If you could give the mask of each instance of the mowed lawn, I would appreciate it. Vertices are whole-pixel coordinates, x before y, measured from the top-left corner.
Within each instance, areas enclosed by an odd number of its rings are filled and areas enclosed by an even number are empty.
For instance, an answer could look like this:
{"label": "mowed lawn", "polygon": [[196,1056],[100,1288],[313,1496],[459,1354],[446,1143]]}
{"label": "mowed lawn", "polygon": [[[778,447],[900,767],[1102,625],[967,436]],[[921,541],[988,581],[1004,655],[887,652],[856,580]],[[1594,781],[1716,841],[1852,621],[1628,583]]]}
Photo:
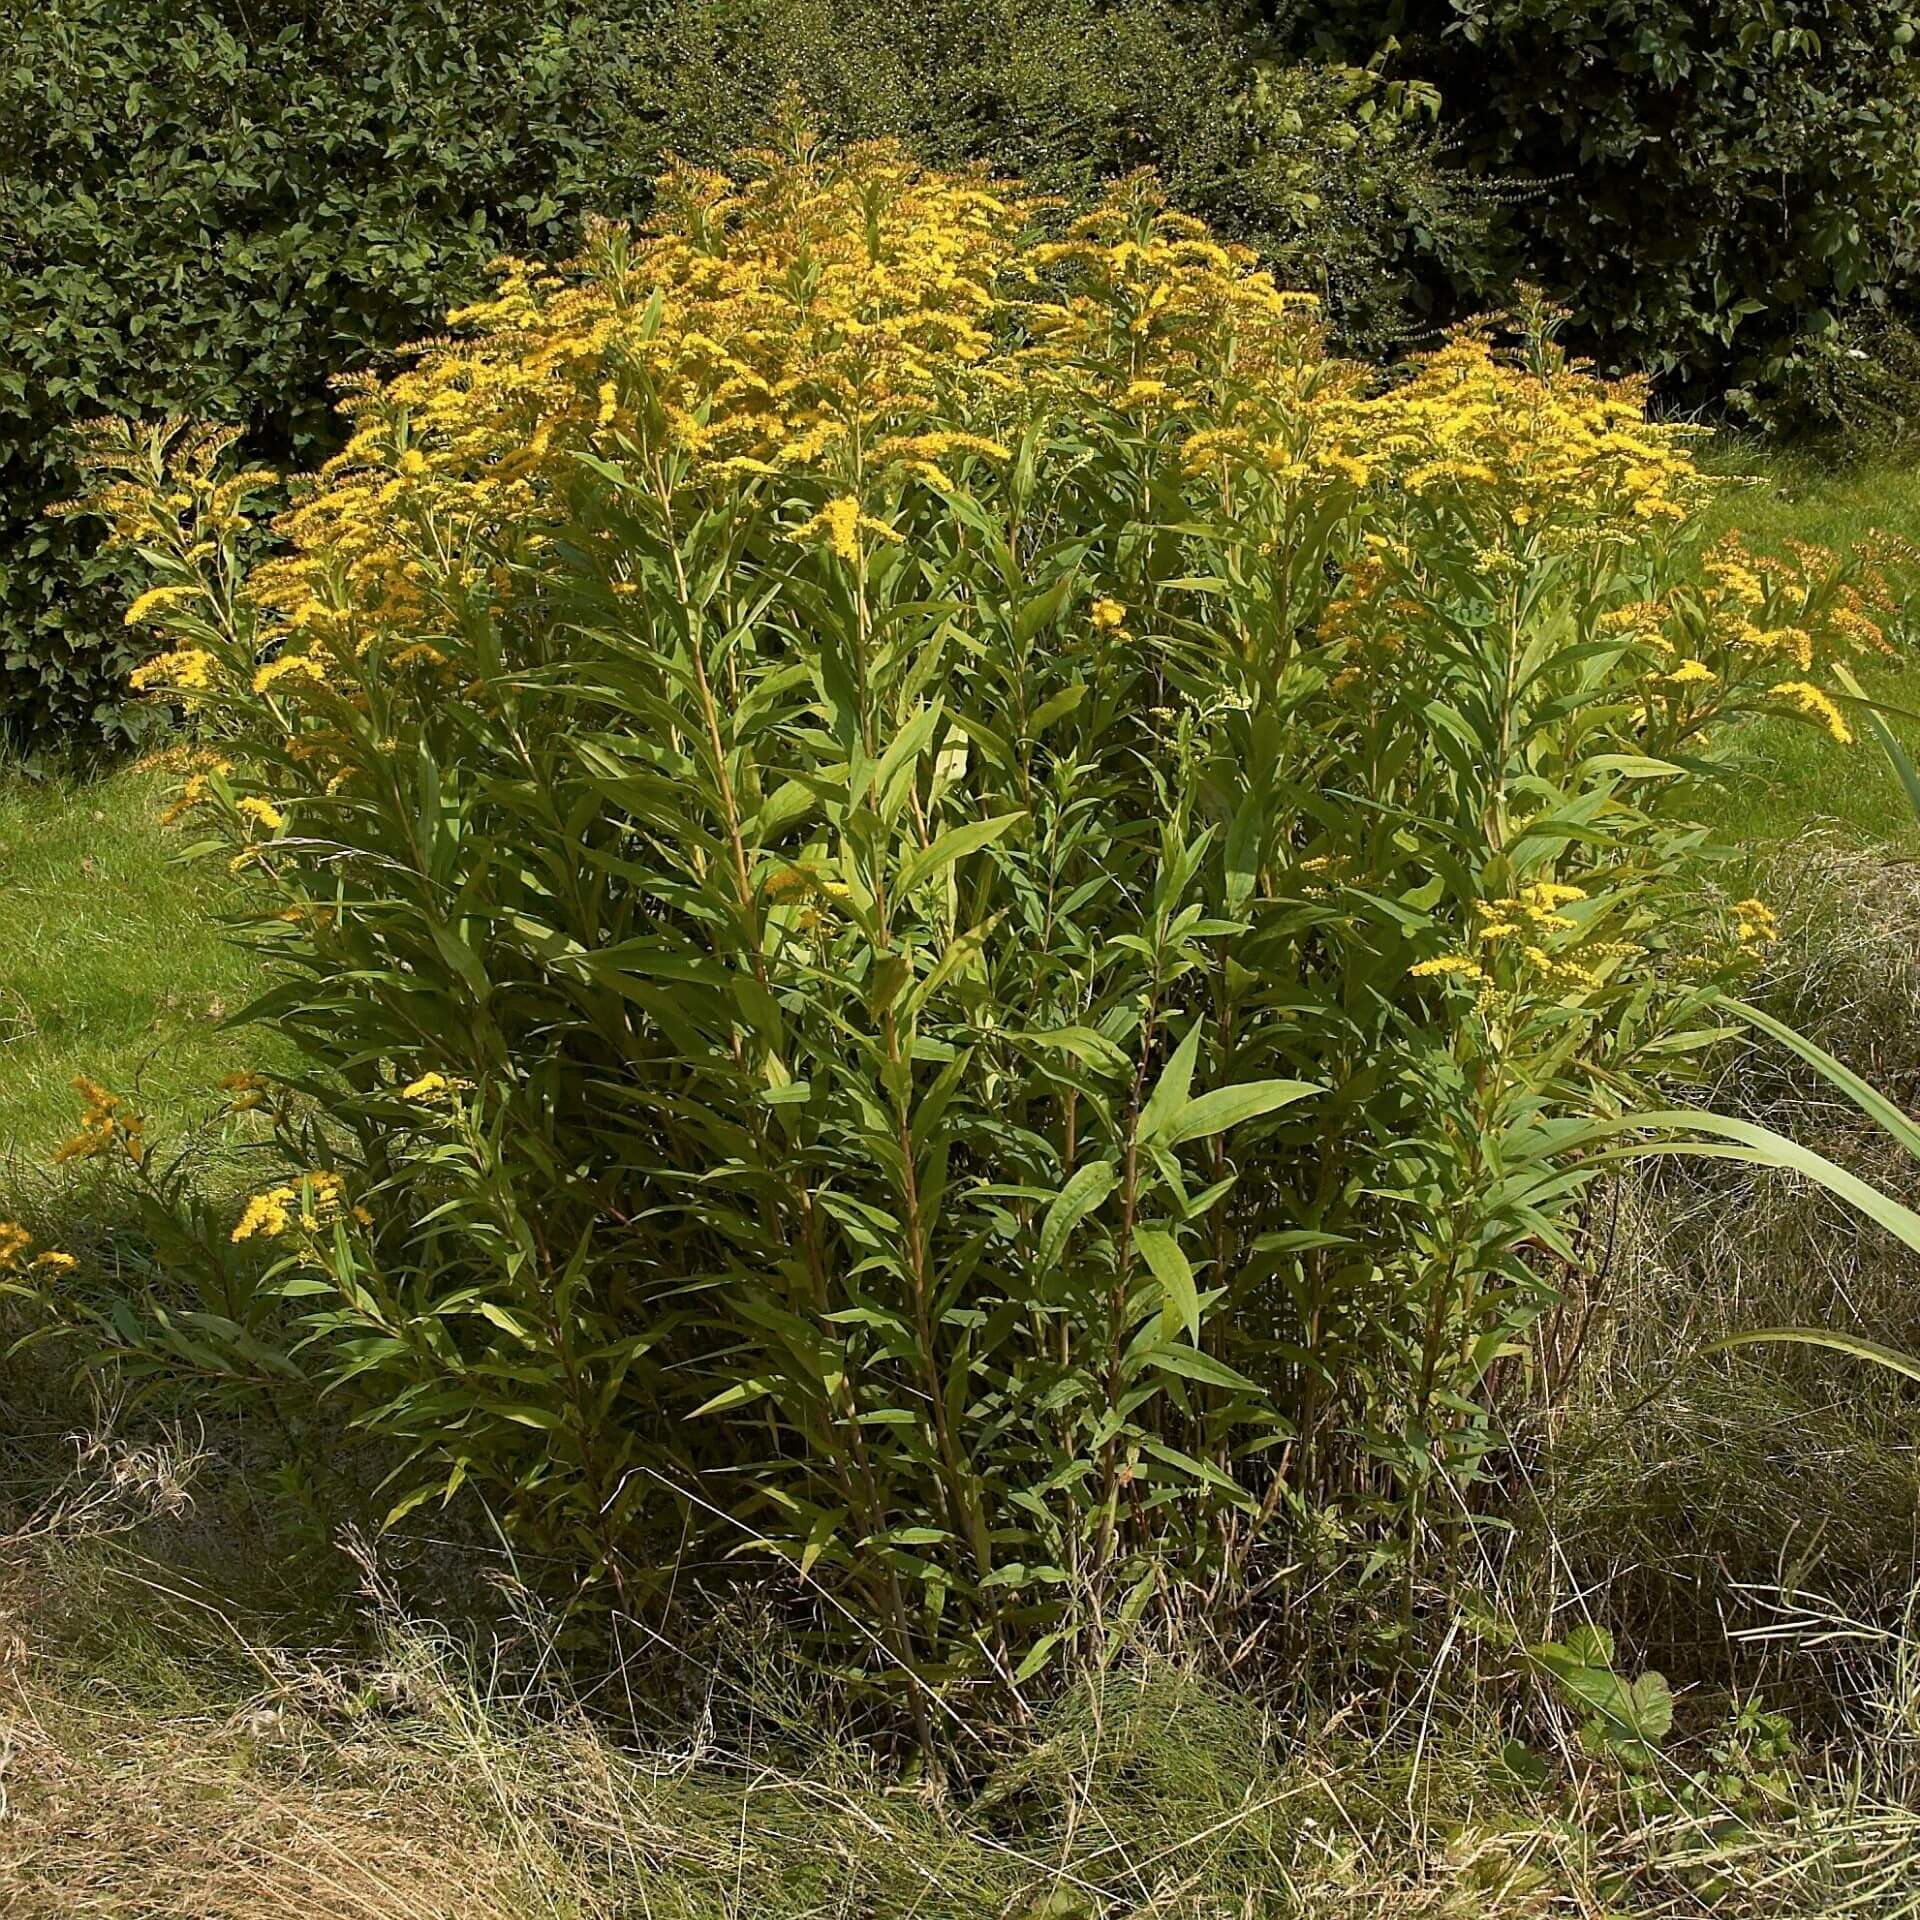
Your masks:
{"label": "mowed lawn", "polygon": [[[240,1066],[265,1063],[263,1036],[221,1029],[256,987],[256,967],[217,924],[236,896],[216,863],[187,865],[181,836],[159,824],[170,783],[165,775],[129,770],[87,783],[33,783],[0,775],[0,1203],[9,1163],[41,1161],[68,1132],[77,1109],[70,1078],[84,1071],[137,1101],[157,1141],[217,1106],[219,1076]],[[1715,810],[1715,824],[1730,843],[1767,842],[1820,825],[1887,842],[1920,844],[1905,796],[1870,739],[1844,751],[1814,729],[1782,720],[1754,725]],[[1837,473],[1724,443],[1712,449],[1707,464],[1728,479],[1710,514],[1713,531],[1738,527],[1761,549],[1794,539],[1843,548],[1881,528],[1920,546],[1920,467],[1885,458]],[[1920,711],[1920,674],[1887,665],[1863,676],[1876,697]],[[1920,759],[1920,720],[1895,719],[1895,727]]]}
{"label": "mowed lawn", "polygon": [[170,781],[152,772],[126,771],[83,784],[0,779],[0,1211],[10,1164],[41,1162],[72,1129],[79,1107],[69,1082],[77,1071],[90,1074],[147,1111],[156,1141],[220,1104],[217,1082],[256,1053],[260,1038],[221,1030],[255,990],[256,968],[217,924],[231,897],[218,863],[189,866],[181,861],[182,837],[160,825]]}
{"label": "mowed lawn", "polygon": [[[1744,732],[1738,758],[1739,772],[1719,797],[1713,822],[1729,840],[1772,841],[1823,826],[1920,850],[1911,807],[1880,750],[1865,735],[1852,750],[1839,749],[1818,728],[1782,719],[1759,722]],[[1881,530],[1920,549],[1920,459],[1880,458],[1841,470],[1723,442],[1703,462],[1725,482],[1708,515],[1710,532],[1738,530],[1757,551],[1778,550],[1790,540],[1844,550]],[[1911,754],[1920,760],[1920,673],[1897,661],[1859,671],[1865,691],[1891,708],[1909,707],[1917,718],[1890,713],[1888,722]],[[1904,652],[1920,646],[1920,604],[1894,637]],[[1920,554],[1910,565],[1910,585],[1920,591]]]}

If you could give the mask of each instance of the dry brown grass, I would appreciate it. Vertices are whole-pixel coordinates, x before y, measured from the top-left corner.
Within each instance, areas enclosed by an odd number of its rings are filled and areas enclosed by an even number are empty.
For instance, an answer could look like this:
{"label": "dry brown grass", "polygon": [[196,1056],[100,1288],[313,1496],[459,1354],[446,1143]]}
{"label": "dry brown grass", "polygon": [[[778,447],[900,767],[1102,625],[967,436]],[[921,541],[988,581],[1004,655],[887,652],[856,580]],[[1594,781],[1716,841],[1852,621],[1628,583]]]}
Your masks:
{"label": "dry brown grass", "polygon": [[1364,1700],[1315,1729],[1274,1717],[1184,1662],[1141,1659],[1079,1689],[965,1802],[884,1777],[852,1747],[724,1749],[697,1728],[675,1749],[624,1750],[575,1710],[483,1694],[442,1644],[398,1631],[355,1664],[248,1650],[257,1684],[226,1697],[157,1708],[45,1643],[24,1564],[65,1579],[77,1568],[58,1554],[14,1559],[0,1701],[0,1913],[23,1920],[638,1920],[1410,1920],[1586,1920],[1723,1913],[1741,1920],[1896,1920],[1919,1911],[1920,1811],[1889,1792],[1905,1733],[1892,1714],[1860,1769],[1808,1768],[1805,1807],[1740,1828],[1635,1805],[1567,1739],[1557,1787],[1535,1794],[1501,1770],[1491,1695],[1475,1703],[1469,1658],[1444,1662],[1396,1713]]}

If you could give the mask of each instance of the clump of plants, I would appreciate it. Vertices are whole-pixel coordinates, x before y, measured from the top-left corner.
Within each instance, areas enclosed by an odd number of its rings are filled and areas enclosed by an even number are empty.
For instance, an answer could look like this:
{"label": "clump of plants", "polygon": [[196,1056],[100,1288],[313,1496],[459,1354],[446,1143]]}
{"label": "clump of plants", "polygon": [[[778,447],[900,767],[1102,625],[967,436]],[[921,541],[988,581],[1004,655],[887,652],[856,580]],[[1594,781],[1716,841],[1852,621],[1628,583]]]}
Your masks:
{"label": "clump of plants", "polygon": [[1871,608],[1826,556],[1681,564],[1700,482],[1683,433],[1560,357],[1539,314],[1514,347],[1471,329],[1386,386],[1325,351],[1317,310],[1134,177],[1065,226],[984,177],[928,173],[885,144],[829,154],[806,141],[738,169],[672,173],[647,230],[600,227],[578,261],[503,264],[496,293],[347,401],[353,435],[247,564],[265,474],[232,467],[224,434],[102,428],[100,507],[152,572],[127,619],[159,639],[139,682],[192,716],[182,815],[258,892],[251,929],[275,977],[251,1016],[291,1036],[305,1064],[267,1094],[294,1170],[255,1193],[228,1231],[279,1255],[263,1285],[302,1368],[399,1455],[395,1507],[477,1493],[510,1535],[634,1612],[663,1602],[687,1556],[778,1555],[808,1595],[824,1658],[903,1692],[926,1733],[928,1685],[958,1680],[1006,1693],[1197,1587],[1223,1609],[1270,1577],[1288,1540],[1335,1531],[1376,1581],[1471,1510],[1499,1439],[1488,1388],[1583,1253],[1583,1195],[1620,1116],[1712,1036],[1701,1010],[1767,910],[1709,911],[1683,886],[1689,785],[1743,715],[1783,710],[1846,739],[1830,665],[1879,639]]}

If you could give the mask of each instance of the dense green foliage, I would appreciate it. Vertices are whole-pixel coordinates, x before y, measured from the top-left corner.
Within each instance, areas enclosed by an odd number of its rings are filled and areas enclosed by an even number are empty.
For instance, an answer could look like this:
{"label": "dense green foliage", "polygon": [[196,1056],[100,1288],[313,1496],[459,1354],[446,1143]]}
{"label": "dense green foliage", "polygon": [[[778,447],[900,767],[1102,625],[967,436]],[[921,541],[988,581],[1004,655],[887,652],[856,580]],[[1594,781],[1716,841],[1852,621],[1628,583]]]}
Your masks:
{"label": "dense green foliage", "polygon": [[[176,736],[114,779],[0,790],[0,1762],[15,1754],[0,1897],[311,1904],[368,1882],[421,1910],[624,1912],[636,1874],[671,1908],[980,1914],[1306,1912],[1905,1913],[1919,1818],[1912,1584],[1915,935],[1920,899],[1897,861],[1723,848],[1831,813],[1868,836],[1920,832],[1900,539],[1833,554],[1910,504],[1904,477],[1779,467],[1765,493],[1703,486],[1687,432],[1561,354],[1546,301],[1370,372],[1438,313],[1526,264],[1574,307],[1580,345],[1775,424],[1902,425],[1913,409],[1911,11],[1888,0],[1611,0],[1306,0],[1270,29],[1177,0],[364,0],[62,0],[0,22],[0,514],[0,756]],[[752,1787],[533,1728],[553,1673],[599,1681],[582,1616],[611,1632],[626,1711],[667,1707],[628,1629],[706,1689],[699,1743]],[[516,1621],[491,1649],[506,1718],[392,1610],[470,1606],[479,1535]],[[344,1536],[375,1604],[378,1669],[239,1654],[246,1613],[337,1646]],[[907,1732],[960,1795],[867,1791],[840,1719]],[[159,1440],[46,1459],[95,1407]],[[120,1530],[137,1540],[138,1621],[114,1610]],[[1230,1690],[1160,1662],[1198,1634]],[[1711,1060],[1711,1111],[1676,1092]]]}
{"label": "dense green foliage", "polygon": [[45,749],[127,739],[153,724],[124,698],[129,657],[116,612],[123,573],[89,528],[46,512],[75,489],[71,424],[108,411],[145,415],[174,411],[244,423],[269,457],[311,456],[331,442],[329,377],[424,329],[505,244],[556,244],[584,205],[626,193],[608,128],[618,118],[614,17],[513,0],[409,0],[377,8],[341,0],[255,9],[141,0],[58,0],[7,11],[0,36],[0,478],[0,737]]}
{"label": "dense green foliage", "polygon": [[[279,1286],[252,1289],[209,1258],[150,1303],[64,1280],[43,1303],[91,1361],[245,1383],[295,1300],[301,1367],[404,1456],[401,1504],[477,1487],[512,1533],[638,1608],[674,1590],[675,1541],[781,1553],[834,1603],[814,1619],[838,1661],[1007,1682],[1200,1581],[1224,1607],[1276,1540],[1358,1529],[1375,1579],[1457,1515],[1498,1441],[1490,1378],[1581,1258],[1578,1202],[1623,1107],[1692,1050],[1734,927],[1684,908],[1675,776],[1756,708],[1846,725],[1815,679],[1878,632],[1829,558],[1759,569],[1724,551],[1689,578],[1671,538],[1699,490],[1683,439],[1534,339],[1517,355],[1464,336],[1385,389],[1326,354],[1310,309],[1134,182],[1053,242],[1022,241],[1018,208],[879,149],[670,181],[656,232],[605,231],[559,275],[521,268],[432,355],[355,399],[353,440],[281,526],[283,553],[248,570],[250,476],[229,474],[221,435],[103,433],[101,508],[155,569],[131,616],[167,643],[137,678],[196,710],[203,741],[181,804],[264,889],[257,925],[279,980],[256,1009],[307,1056],[276,1097],[287,1170],[240,1211],[233,1237],[286,1243]],[[93,1085],[69,1158],[146,1160],[128,1103]]]}
{"label": "dense green foliage", "polygon": [[1712,0],[1686,7],[1659,0],[1396,0],[1387,9],[1350,0],[1313,0],[1287,12],[1303,42],[1370,49],[1389,31],[1402,37],[1406,67],[1438,85],[1465,163],[1509,183],[1514,264],[1571,303],[1580,327],[1609,364],[1653,370],[1674,393],[1709,398],[1732,386],[1761,408],[1819,414],[1871,394],[1875,384],[1853,354],[1913,357],[1881,310],[1906,298],[1915,261],[1914,207],[1920,202],[1920,70],[1911,59],[1920,12],[1909,0]]}

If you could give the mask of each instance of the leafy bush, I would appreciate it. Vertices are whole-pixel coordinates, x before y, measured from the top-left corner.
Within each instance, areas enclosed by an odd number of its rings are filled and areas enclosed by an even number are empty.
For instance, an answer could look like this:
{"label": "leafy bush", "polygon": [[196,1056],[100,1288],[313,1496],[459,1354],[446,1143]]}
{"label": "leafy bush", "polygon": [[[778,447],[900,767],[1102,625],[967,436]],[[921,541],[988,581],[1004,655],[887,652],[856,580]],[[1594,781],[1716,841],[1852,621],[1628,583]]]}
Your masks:
{"label": "leafy bush", "polygon": [[85,525],[47,515],[77,484],[71,423],[109,409],[137,416],[179,411],[245,424],[267,458],[314,458],[336,446],[327,379],[428,328],[504,245],[571,243],[582,207],[625,198],[618,146],[605,143],[618,92],[616,9],[567,25],[570,11],[542,0],[407,0],[374,9],[346,0],[241,10],[160,0],[51,0],[0,19],[0,122],[9,128],[0,186],[0,744],[43,750],[136,738],[163,717],[125,699],[125,674],[137,661],[117,621],[128,573]]}
{"label": "leafy bush", "polygon": [[1255,47],[1214,13],[1152,0],[981,8],[926,0],[904,32],[898,8],[804,0],[686,0],[645,8],[636,0],[408,0],[388,8],[341,0],[246,8],[156,0],[54,0],[0,20],[0,119],[13,130],[0,175],[0,741],[21,752],[126,742],[165,722],[123,696],[134,655],[116,623],[128,572],[86,527],[47,513],[75,487],[71,422],[109,410],[140,418],[177,412],[244,425],[257,458],[311,462],[337,447],[328,382],[428,329],[480,286],[483,265],[502,249],[569,250],[588,211],[641,214],[662,148],[716,160],[769,120],[790,92],[841,133],[901,133],[941,162],[986,155],[1081,199],[1099,179],[1156,160],[1181,196],[1262,245],[1295,283],[1319,286],[1357,340],[1393,338],[1422,254],[1465,255],[1478,217],[1449,192],[1426,126],[1432,95],[1364,71],[1254,70]]}
{"label": "leafy bush", "polygon": [[[228,464],[228,434],[101,428],[102,508],[155,571],[129,617],[164,636],[140,683],[193,707],[204,743],[179,805],[262,891],[256,933],[279,978],[253,1011],[304,1050],[283,1114],[295,1170],[249,1203],[233,1237],[277,1240],[306,1365],[408,1455],[400,1505],[477,1486],[509,1527],[641,1607],[669,1586],[685,1539],[778,1552],[827,1597],[818,1624],[842,1662],[1018,1681],[1188,1576],[1239,1592],[1273,1532],[1332,1510],[1388,1567],[1423,1519],[1443,1524],[1496,1440],[1485,1385],[1579,1257],[1579,1199],[1617,1112],[1702,1040],[1697,1004],[1736,940],[1670,884],[1692,838],[1673,809],[1710,736],[1764,707],[1846,734],[1824,667],[1878,632],[1830,562],[1755,563],[1724,547],[1690,586],[1675,569],[1695,480],[1681,432],[1645,421],[1637,392],[1571,372],[1539,333],[1518,359],[1467,333],[1384,390],[1324,351],[1314,312],[1134,178],[1051,240],[1000,189],[919,170],[886,145],[664,180],[651,231],[602,228],[570,267],[520,266],[397,377],[355,391],[351,440],[280,523],[282,550],[249,570],[249,508],[274,482]],[[116,1109],[97,1099],[71,1155],[114,1155]]]}
{"label": "leafy bush", "polygon": [[[1920,11],[1908,0],[1720,0],[1682,9],[1658,0],[1401,0],[1383,24],[1404,38],[1410,67],[1438,85],[1470,165],[1540,183],[1510,208],[1525,269],[1555,288],[1607,362],[1651,369],[1673,390],[1697,397],[1733,386],[1764,407],[1782,378],[1854,315],[1903,300],[1911,285],[1920,184],[1920,105],[1911,53]],[[1293,17],[1309,39],[1369,49],[1384,29],[1380,10],[1343,0],[1314,0]]]}

